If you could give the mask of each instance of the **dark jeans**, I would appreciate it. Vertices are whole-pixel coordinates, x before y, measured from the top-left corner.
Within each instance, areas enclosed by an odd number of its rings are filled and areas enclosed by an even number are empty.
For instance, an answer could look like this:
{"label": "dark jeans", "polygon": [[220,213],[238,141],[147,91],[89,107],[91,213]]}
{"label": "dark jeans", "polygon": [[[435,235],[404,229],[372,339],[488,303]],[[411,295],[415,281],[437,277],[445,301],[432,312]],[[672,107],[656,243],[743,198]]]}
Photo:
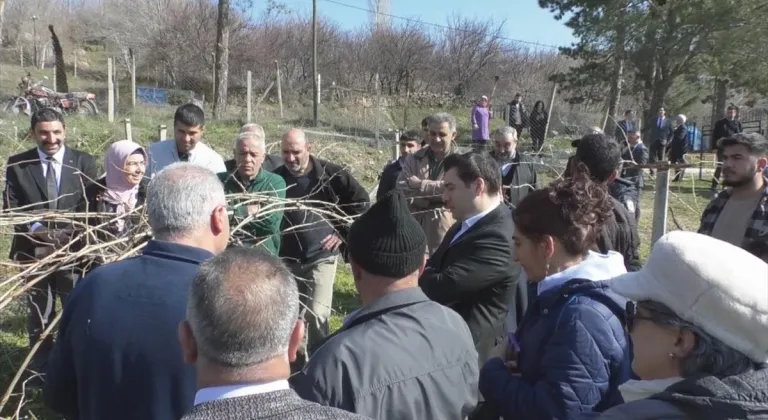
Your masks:
{"label": "dark jeans", "polygon": [[[687,163],[685,158],[685,154],[677,156],[678,155],[670,155],[669,160],[670,164],[683,164]],[[685,169],[677,169],[675,172],[675,176],[672,182],[678,182],[684,177]]]}
{"label": "dark jeans", "polygon": [[[58,296],[63,308],[67,298],[79,276],[70,270],[56,272],[43,279],[30,289],[27,298],[28,313],[27,326],[30,347],[34,346],[40,339],[43,332],[49,325],[56,315],[56,297]],[[29,367],[36,372],[43,373],[53,346],[54,334],[48,334],[33,357]]]}
{"label": "dark jeans", "polygon": [[711,189],[717,189],[720,183],[720,178],[722,170],[722,167],[724,159],[723,153],[719,148],[716,153],[717,164],[712,182]]}
{"label": "dark jeans", "polygon": [[[648,163],[652,164],[661,161],[663,161],[664,157],[664,152],[667,146],[658,141],[654,141],[656,142],[652,143],[649,149],[649,161]],[[654,171],[652,168],[648,171],[653,175]]]}
{"label": "dark jeans", "polygon": [[523,125],[521,124],[512,124],[511,126],[517,131],[518,139],[519,142],[523,129]]}

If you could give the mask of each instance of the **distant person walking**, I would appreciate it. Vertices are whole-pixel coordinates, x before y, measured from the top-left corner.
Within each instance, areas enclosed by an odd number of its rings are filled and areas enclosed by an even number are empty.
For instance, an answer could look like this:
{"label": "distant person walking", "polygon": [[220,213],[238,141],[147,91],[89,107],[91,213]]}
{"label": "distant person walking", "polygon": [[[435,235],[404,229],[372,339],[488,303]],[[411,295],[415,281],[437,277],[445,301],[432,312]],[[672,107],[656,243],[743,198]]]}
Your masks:
{"label": "distant person walking", "polygon": [[489,125],[490,116],[489,109],[489,100],[487,96],[481,96],[473,107],[471,114],[472,132],[472,140],[475,145],[482,147],[486,146],[490,138]]}
{"label": "distant person walking", "polygon": [[717,191],[718,186],[722,172],[724,159],[723,150],[719,142],[723,139],[743,132],[742,122],[738,118],[738,108],[732,104],[727,108],[727,116],[715,123],[712,136],[713,143],[712,148],[716,150],[717,165],[711,187],[712,192]]}

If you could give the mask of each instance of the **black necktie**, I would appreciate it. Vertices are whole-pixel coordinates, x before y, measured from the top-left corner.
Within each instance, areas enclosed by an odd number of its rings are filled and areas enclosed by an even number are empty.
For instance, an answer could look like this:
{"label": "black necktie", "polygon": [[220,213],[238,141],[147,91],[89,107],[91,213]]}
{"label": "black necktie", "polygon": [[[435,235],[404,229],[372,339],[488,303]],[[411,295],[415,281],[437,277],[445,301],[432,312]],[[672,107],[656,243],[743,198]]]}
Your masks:
{"label": "black necktie", "polygon": [[188,162],[189,160],[189,153],[182,153],[180,154],[179,155],[179,160],[182,162]]}
{"label": "black necktie", "polygon": [[57,207],[58,190],[55,171],[54,166],[54,159],[51,157],[46,158],[47,162],[46,182],[47,188],[47,197],[49,201],[48,204],[49,209],[56,209]]}

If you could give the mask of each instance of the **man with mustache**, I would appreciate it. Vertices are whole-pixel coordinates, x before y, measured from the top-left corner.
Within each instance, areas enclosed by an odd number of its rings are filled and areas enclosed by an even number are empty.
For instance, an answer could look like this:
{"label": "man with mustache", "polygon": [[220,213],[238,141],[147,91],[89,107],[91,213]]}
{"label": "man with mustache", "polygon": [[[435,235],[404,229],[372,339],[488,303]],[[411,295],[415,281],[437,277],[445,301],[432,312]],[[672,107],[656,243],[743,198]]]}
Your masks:
{"label": "man with mustache", "polygon": [[502,183],[504,194],[504,199],[507,205],[512,208],[516,207],[529,192],[534,191],[537,187],[537,172],[534,162],[527,156],[517,149],[518,139],[517,131],[512,127],[507,126],[498,129],[494,135],[494,149],[490,154],[496,161],[502,172]]}
{"label": "man with mustache", "polygon": [[[22,153],[10,157],[7,162],[5,190],[3,194],[3,209],[8,210],[23,207],[23,212],[53,213],[58,212],[84,212],[87,206],[84,190],[98,178],[96,163],[92,155],[66,147],[66,127],[62,114],[51,108],[42,108],[32,115],[29,135],[35,139],[36,147]],[[55,272],[36,283],[30,290],[28,297],[28,330],[30,346],[34,346],[49,323],[55,316],[56,298],[58,294],[62,306],[79,275],[73,268]],[[49,222],[35,222],[16,226],[9,258],[23,264],[31,264],[51,254],[57,248],[70,242],[72,233],[71,227]],[[53,336],[49,334],[39,348],[29,366],[30,371],[44,373],[53,344]]]}
{"label": "man with mustache", "polygon": [[[227,162],[227,171],[219,174],[219,179],[224,183],[225,194],[248,194],[248,197],[236,198],[236,203],[230,206],[231,218],[231,226],[238,227],[233,233],[234,240],[247,247],[259,247],[274,256],[278,256],[281,242],[280,226],[283,214],[282,205],[279,200],[285,197],[286,186],[283,178],[264,169],[263,165],[266,155],[265,135],[262,126],[253,124],[250,131],[242,132],[234,142],[234,159]],[[270,197],[278,200],[269,200]]]}
{"label": "man with mustache", "polygon": [[699,232],[744,248],[768,234],[768,179],[763,175],[768,162],[768,139],[757,133],[739,133],[720,140],[718,145],[723,157],[722,182],[727,188],[713,199],[703,213]]}
{"label": "man with mustache", "polygon": [[283,137],[281,146],[284,165],[276,169],[274,173],[283,178],[287,186],[286,195],[288,199],[301,200],[301,207],[286,209],[282,227],[283,234],[280,255],[290,270],[297,279],[307,322],[307,339],[300,350],[294,368],[301,369],[308,356],[329,334],[328,320],[330,315],[339,250],[347,236],[348,224],[344,219],[357,216],[366,211],[370,201],[368,193],[345,168],[312,155],[312,146],[303,130],[291,129]]}

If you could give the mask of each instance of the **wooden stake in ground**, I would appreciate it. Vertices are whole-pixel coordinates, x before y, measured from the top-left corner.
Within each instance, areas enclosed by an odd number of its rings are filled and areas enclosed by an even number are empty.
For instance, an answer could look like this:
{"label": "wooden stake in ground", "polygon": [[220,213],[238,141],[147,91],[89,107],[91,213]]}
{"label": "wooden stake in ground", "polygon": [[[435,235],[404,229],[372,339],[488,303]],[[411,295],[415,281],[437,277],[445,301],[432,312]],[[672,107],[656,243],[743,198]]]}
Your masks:
{"label": "wooden stake in ground", "polygon": [[284,117],[283,112],[283,106],[281,86],[281,79],[279,61],[275,60],[276,70],[276,83],[278,100],[280,112],[280,117],[282,118]]}
{"label": "wooden stake in ground", "polygon": [[246,96],[247,96],[246,122],[251,124],[252,112],[252,72],[247,70],[247,92]]}
{"label": "wooden stake in ground", "polygon": [[108,88],[107,86],[108,94],[108,120],[111,124],[114,122],[115,102],[115,97],[113,75],[113,59],[108,57],[107,74]]}
{"label": "wooden stake in ground", "polygon": [[229,23],[230,7],[230,0],[218,0],[218,7],[217,34],[215,69],[215,94],[213,108],[214,118],[219,119],[223,118],[226,110],[227,103],[228,81],[228,67],[229,37],[230,27]]}

